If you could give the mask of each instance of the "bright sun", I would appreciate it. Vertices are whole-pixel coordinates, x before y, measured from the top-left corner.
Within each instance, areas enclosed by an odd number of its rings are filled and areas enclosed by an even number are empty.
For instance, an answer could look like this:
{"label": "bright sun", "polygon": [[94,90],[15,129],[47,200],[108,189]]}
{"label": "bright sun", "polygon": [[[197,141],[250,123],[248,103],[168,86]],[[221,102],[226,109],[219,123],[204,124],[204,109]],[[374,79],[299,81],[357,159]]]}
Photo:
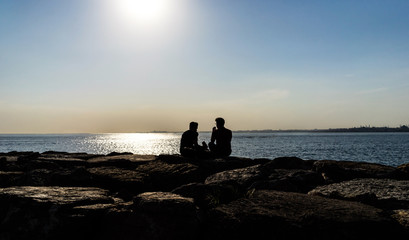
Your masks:
{"label": "bright sun", "polygon": [[137,25],[141,27],[153,27],[162,23],[165,21],[170,11],[170,0],[116,0],[115,3],[117,7],[118,13],[121,19],[129,24],[133,25]]}

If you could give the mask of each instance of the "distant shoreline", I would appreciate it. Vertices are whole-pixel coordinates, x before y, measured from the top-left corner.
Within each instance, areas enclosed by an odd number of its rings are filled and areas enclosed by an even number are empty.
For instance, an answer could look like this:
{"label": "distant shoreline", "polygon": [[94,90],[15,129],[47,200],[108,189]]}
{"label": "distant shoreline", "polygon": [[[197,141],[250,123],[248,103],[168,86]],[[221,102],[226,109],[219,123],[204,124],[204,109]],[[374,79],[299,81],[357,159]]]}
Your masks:
{"label": "distant shoreline", "polygon": [[235,131],[233,132],[238,132],[247,133],[245,132],[254,133],[267,133],[288,132],[309,132],[324,133],[328,133],[349,132],[409,132],[409,127],[405,126],[402,126],[397,128],[381,127],[364,127],[344,128],[324,129],[302,130],[244,130]]}

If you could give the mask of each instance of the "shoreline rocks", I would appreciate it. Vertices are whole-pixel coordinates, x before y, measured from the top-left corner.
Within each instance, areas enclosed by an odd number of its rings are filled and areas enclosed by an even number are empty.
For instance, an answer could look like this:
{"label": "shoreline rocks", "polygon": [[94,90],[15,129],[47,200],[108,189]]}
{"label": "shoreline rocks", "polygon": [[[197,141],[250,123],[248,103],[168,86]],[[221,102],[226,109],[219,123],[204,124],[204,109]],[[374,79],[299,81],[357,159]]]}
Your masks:
{"label": "shoreline rocks", "polygon": [[103,155],[57,152],[27,152],[0,153],[0,240],[17,239],[150,239],[230,239],[240,237],[248,237],[264,239],[360,239],[364,238],[379,239],[391,238],[395,239],[409,237],[409,173],[407,164],[395,167],[369,163],[325,160],[304,160],[294,157],[284,157],[273,159],[253,159],[234,157],[214,159],[191,159],[176,155],[135,155],[131,153],[114,153]]}

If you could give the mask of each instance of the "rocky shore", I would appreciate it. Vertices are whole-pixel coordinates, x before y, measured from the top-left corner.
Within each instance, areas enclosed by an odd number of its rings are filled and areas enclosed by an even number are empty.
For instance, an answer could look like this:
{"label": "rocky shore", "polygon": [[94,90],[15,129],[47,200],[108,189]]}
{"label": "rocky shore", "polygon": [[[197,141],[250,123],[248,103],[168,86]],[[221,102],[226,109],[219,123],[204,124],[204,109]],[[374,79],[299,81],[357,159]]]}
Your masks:
{"label": "rocky shore", "polygon": [[393,167],[370,163],[324,160],[304,160],[294,157],[285,157],[274,159],[252,159],[233,157],[222,159],[190,159],[175,155],[145,156],[126,153],[113,153],[106,155],[97,155],[81,153],[47,152],[42,153],[28,152],[0,153],[0,240],[21,239],[193,239],[235,239],[239,238],[264,239],[409,239],[409,164]]}

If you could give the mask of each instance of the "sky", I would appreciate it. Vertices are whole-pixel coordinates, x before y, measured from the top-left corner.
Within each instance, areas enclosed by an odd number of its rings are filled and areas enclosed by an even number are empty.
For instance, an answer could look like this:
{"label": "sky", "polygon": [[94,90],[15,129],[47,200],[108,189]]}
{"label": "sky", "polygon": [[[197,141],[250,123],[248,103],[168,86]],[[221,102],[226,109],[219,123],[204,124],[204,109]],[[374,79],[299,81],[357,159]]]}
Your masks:
{"label": "sky", "polygon": [[288,129],[318,129],[369,126],[396,127],[409,124],[409,20],[409,0],[348,0],[338,1],[316,0],[71,0],[64,1],[45,0],[0,0],[0,133],[101,133],[161,131],[185,131],[191,121],[199,122],[199,131],[210,131],[217,116],[226,119],[226,127],[235,130]]}

